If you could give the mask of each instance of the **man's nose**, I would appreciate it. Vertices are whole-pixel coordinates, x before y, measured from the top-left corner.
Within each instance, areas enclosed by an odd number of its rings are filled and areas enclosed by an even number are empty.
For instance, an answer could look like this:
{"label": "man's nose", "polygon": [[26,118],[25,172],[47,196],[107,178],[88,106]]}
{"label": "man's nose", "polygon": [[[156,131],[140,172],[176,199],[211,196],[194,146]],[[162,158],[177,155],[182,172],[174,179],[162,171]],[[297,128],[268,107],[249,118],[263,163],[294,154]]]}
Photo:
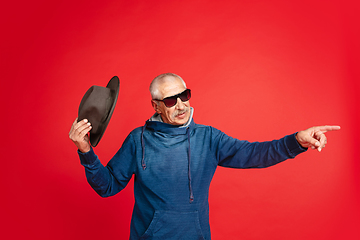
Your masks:
{"label": "man's nose", "polygon": [[179,98],[177,98],[176,110],[177,109],[182,110],[186,107],[185,106],[181,99]]}

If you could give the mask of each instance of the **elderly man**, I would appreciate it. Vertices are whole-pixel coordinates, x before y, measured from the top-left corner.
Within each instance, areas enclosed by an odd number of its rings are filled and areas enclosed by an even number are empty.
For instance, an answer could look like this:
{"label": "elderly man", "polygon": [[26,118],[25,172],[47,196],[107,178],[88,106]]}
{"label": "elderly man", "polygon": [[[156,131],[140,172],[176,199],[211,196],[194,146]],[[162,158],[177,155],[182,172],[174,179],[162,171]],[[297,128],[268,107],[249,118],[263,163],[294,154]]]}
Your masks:
{"label": "elderly man", "polygon": [[327,142],[324,132],[341,129],[337,126],[329,126],[313,127],[274,141],[252,143],[232,138],[212,127],[194,123],[192,118],[193,112],[189,100],[192,94],[180,76],[170,73],[157,76],[152,82],[150,88],[152,103],[155,113],[143,126],[135,129],[130,133],[119,150],[106,166],[102,165],[89,143],[88,133],[92,126],[86,119],[79,122],[75,120],[69,134],[70,138],[77,147],[81,162],[85,168],[87,180],[91,186],[100,196],[105,197],[115,195],[125,187],[133,175],[135,175],[134,187],[135,203],[131,220],[130,239],[210,239],[209,213],[208,196],[210,183],[215,172],[217,166],[236,168],[262,168],[274,165],[305,151],[309,148],[316,149],[320,152]]}

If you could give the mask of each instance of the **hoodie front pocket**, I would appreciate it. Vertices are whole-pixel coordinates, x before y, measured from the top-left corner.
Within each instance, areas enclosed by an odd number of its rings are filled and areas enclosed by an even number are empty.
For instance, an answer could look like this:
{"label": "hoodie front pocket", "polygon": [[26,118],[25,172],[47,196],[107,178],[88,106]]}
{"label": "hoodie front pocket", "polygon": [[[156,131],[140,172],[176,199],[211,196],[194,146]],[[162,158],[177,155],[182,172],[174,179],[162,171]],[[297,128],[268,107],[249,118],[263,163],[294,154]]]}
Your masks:
{"label": "hoodie front pocket", "polygon": [[154,216],[148,228],[144,234],[140,239],[187,239],[191,240],[192,239],[197,240],[204,239],[201,229],[199,220],[199,216],[198,211],[190,212],[164,211],[155,211]]}

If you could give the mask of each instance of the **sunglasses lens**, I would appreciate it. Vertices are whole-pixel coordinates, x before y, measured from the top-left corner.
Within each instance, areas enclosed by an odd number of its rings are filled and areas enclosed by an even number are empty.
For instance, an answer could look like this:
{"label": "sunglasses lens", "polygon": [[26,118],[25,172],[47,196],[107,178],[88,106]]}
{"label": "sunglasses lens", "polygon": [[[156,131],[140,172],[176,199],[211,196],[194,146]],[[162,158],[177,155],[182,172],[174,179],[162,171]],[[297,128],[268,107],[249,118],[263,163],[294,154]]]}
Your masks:
{"label": "sunglasses lens", "polygon": [[163,100],[163,101],[166,106],[166,107],[170,107],[174,106],[177,102],[177,98],[173,97],[168,98],[164,99]]}
{"label": "sunglasses lens", "polygon": [[184,102],[189,100],[191,96],[190,89],[188,89],[186,90],[180,94],[179,98]]}

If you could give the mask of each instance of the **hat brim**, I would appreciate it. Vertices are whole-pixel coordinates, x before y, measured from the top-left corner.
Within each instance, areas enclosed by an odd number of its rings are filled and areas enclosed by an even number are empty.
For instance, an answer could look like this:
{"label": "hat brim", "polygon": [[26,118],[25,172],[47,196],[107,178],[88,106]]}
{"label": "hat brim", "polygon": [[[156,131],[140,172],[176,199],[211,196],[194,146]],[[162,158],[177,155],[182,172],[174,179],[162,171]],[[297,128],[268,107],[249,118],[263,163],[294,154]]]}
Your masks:
{"label": "hat brim", "polygon": [[113,99],[113,101],[111,105],[110,110],[105,121],[100,125],[101,129],[97,132],[99,133],[95,134],[90,131],[90,142],[93,147],[96,147],[104,134],[105,131],[111,118],[115,108],[119,93],[120,82],[118,77],[116,76],[114,76],[108,83],[106,87],[107,88],[114,91],[115,95]]}

